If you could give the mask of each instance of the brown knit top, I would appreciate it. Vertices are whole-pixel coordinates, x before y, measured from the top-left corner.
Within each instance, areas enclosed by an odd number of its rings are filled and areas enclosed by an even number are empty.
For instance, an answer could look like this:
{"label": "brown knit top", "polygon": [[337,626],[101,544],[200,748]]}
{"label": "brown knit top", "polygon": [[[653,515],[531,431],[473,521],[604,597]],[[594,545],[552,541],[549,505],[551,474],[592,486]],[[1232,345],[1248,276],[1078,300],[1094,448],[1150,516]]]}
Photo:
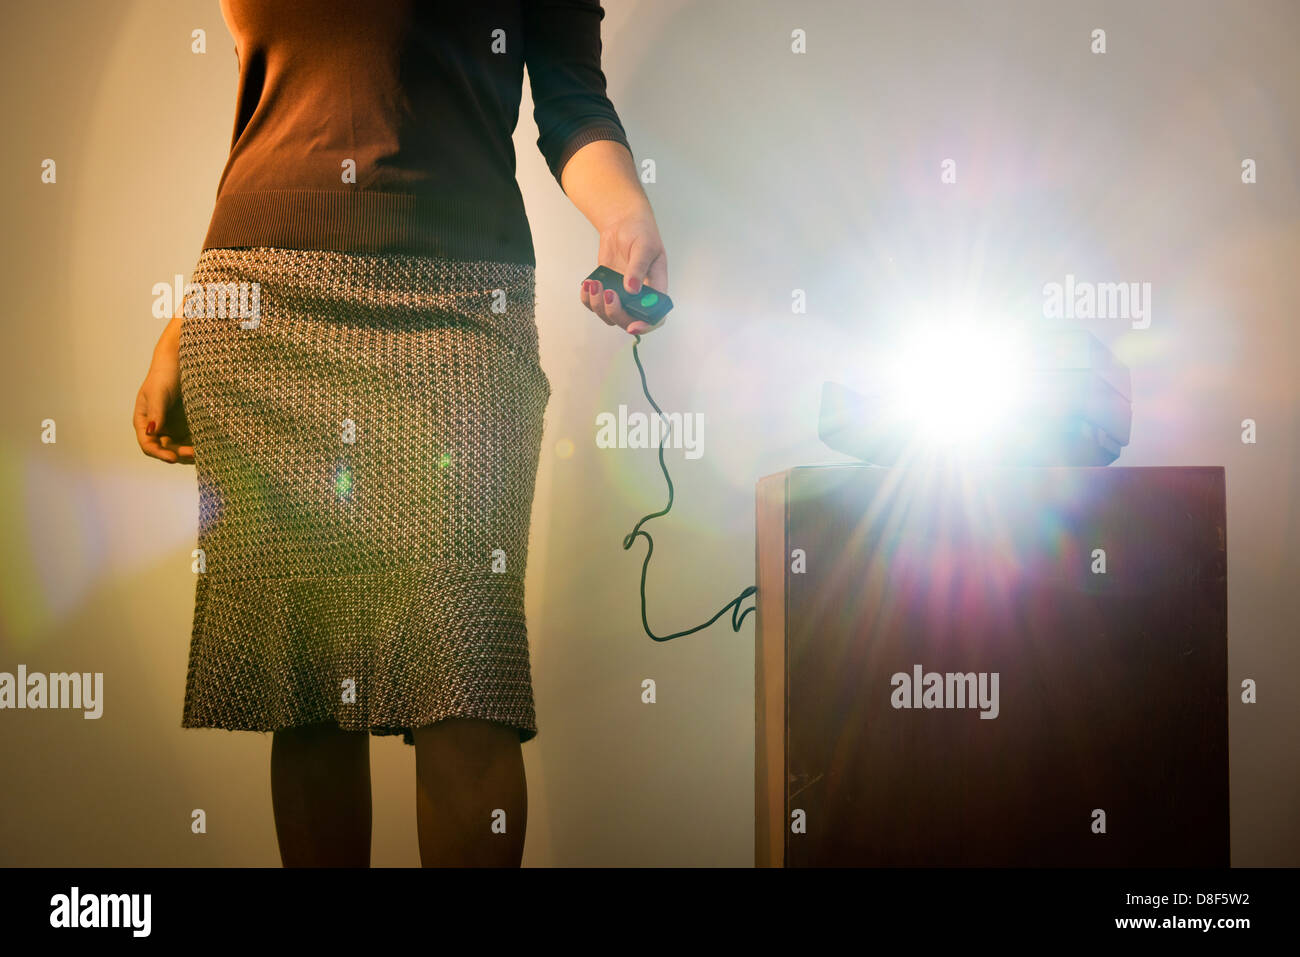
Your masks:
{"label": "brown knit top", "polygon": [[566,162],[583,144],[607,138],[628,146],[624,129],[607,95],[600,65],[602,7],[594,0],[222,0],[222,12],[235,39],[239,70],[238,96],[232,143],[203,248],[264,246],[356,252],[401,252],[448,258],[535,264],[531,234],[516,179],[512,134],[517,122],[525,65],[530,78],[539,148],[557,181]]}

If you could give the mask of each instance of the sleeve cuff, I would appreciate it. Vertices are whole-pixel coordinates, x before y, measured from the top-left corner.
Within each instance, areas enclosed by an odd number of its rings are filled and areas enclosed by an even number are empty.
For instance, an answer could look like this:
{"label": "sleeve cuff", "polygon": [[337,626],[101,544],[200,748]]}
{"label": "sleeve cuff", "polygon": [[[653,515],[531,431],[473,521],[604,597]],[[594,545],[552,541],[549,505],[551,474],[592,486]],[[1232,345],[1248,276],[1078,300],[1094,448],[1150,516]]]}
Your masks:
{"label": "sleeve cuff", "polygon": [[611,124],[601,124],[587,127],[574,134],[565,144],[558,156],[552,171],[557,183],[560,183],[563,170],[567,163],[578,150],[592,142],[603,140],[611,140],[621,143],[631,153],[631,149],[623,129]]}

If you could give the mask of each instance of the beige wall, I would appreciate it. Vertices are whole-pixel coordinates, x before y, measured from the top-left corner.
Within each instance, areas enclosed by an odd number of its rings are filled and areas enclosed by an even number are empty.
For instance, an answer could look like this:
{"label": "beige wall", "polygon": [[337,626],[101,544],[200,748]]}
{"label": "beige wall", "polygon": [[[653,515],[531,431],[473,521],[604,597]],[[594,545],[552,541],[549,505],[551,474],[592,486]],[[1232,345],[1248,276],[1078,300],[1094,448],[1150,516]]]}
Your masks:
{"label": "beige wall", "polygon": [[[1135,438],[1119,464],[1222,464],[1228,466],[1231,680],[1258,679],[1260,703],[1231,708],[1233,856],[1236,865],[1300,864],[1300,701],[1294,691],[1300,656],[1300,344],[1293,286],[1300,254],[1300,61],[1293,55],[1300,17],[1295,3],[783,3],[607,1],[605,71],[637,156],[656,159],[659,181],[650,187],[668,249],[676,314],[642,349],[653,389],[664,409],[706,414],[705,457],[670,456],[679,502],[656,532],[651,621],[662,632],[695,625],[753,580],[753,486],[761,474],[834,457],[815,440],[820,381],[861,368],[908,314],[958,301],[981,313],[1034,317],[1043,282],[1079,278],[1153,283],[1153,324],[1141,332],[1109,320],[1088,325],[1130,362],[1135,376]],[[237,66],[216,3],[58,1],[8,10],[4,60],[5,331],[0,429],[0,670],[104,672],[107,706],[99,722],[65,712],[0,712],[0,863],[62,865],[278,865],[267,778],[270,736],[180,729],[193,585],[189,564],[197,511],[194,473],[144,459],[133,444],[128,412],[161,324],[150,316],[151,285],[193,268],[229,142]],[[540,735],[525,747],[531,795],[526,865],[747,865],[752,859],[752,623],[658,646],[640,634],[637,589],[642,544],[625,554],[620,538],[664,497],[652,452],[596,449],[593,417],[622,403],[644,409],[627,341],[577,307],[575,286],[595,262],[595,237],[544,168],[526,94],[515,146],[538,251],[542,361],[554,386],[535,506],[528,593]],[[412,751],[389,738],[374,742],[375,865],[416,865]],[[958,185],[938,184],[939,162],[957,159]],[[1259,183],[1239,183],[1241,158],[1258,160]],[[39,162],[58,160],[58,185],[39,183]],[[659,704],[640,704],[642,678],[657,679]],[[808,315],[789,314],[793,288],[808,291]],[[189,52],[190,30],[208,30],[207,55]],[[789,53],[791,29],[808,31],[808,54]],[[1092,28],[1107,30],[1107,55],[1088,52]],[[1259,443],[1241,444],[1239,422],[1257,419]],[[57,445],[39,442],[42,419],[58,421]],[[189,833],[194,807],[208,812],[208,834]]]}

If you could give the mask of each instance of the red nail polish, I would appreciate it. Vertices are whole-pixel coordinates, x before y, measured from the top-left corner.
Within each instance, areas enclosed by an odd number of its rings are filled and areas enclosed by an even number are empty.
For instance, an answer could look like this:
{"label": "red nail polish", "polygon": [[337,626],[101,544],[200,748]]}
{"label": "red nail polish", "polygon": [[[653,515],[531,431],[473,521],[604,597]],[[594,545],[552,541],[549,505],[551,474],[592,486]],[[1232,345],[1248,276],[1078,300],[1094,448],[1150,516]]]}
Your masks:
{"label": "red nail polish", "polygon": [[148,423],[146,429],[146,434],[153,435],[156,425],[155,421],[150,420]]}
{"label": "red nail polish", "polygon": [[605,290],[605,301],[607,305],[612,305],[615,300],[615,295],[614,291],[610,290]]}

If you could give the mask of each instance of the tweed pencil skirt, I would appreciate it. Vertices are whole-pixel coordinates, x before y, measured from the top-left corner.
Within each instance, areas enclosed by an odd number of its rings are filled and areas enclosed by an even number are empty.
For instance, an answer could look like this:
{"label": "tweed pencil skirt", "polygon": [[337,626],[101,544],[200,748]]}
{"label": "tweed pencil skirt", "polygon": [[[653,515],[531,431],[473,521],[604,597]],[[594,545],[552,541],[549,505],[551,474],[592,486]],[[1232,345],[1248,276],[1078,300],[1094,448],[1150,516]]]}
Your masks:
{"label": "tweed pencil skirt", "polygon": [[321,722],[413,742],[413,730],[453,716],[484,719],[517,728],[521,742],[537,735],[523,599],[530,517],[549,383],[539,364],[531,265],[448,260],[411,255],[249,248],[204,250],[188,287],[179,350],[182,399],[194,441],[199,500],[195,606],[182,726],[266,731]]}

